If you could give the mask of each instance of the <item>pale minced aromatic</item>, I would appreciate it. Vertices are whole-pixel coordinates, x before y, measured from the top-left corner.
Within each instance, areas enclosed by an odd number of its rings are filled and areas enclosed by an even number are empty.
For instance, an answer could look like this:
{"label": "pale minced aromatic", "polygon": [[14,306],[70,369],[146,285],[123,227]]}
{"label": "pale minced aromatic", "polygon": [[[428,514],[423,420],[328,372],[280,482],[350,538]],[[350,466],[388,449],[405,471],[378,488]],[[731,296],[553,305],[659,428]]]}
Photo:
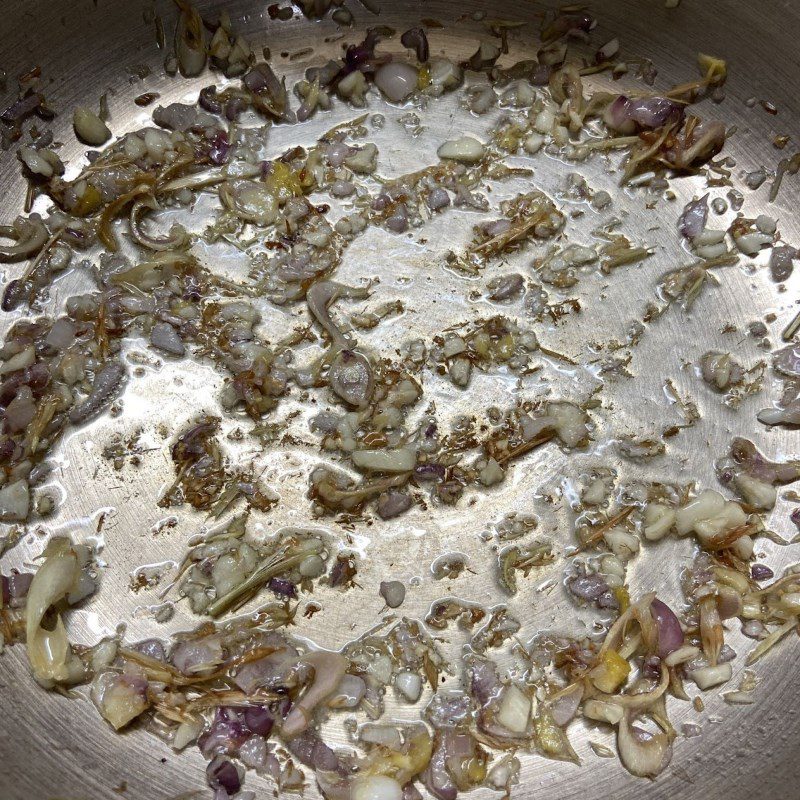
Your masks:
{"label": "pale minced aromatic", "polygon": [[[1,351],[0,518],[21,525],[53,509],[37,490],[47,473],[49,455],[65,432],[106,412],[133,378],[122,356],[124,341],[138,335],[163,357],[205,359],[223,373],[222,413],[253,420],[252,436],[264,446],[281,437],[273,416],[286,397],[312,392],[325,408],[312,421],[324,458],[309,476],[308,514],[391,520],[408,512],[423,489],[433,510],[503,482],[538,447],[580,452],[591,442],[596,398],[553,397],[485,411],[487,425],[468,419],[446,432],[425,395],[426,375],[438,374],[468,395],[477,373],[506,372],[525,386],[544,357],[567,366],[576,361],[538,341],[536,320],[569,316],[570,306],[547,303],[547,290],[572,287],[588,269],[610,276],[653,255],[647,243],[630,240],[618,218],[595,232],[595,242],[567,242],[562,200],[584,200],[600,211],[615,201],[566,166],[564,197],[548,197],[529,176],[536,159],[554,155],[578,169],[587,158],[617,158],[623,185],[665,187],[688,172],[719,180],[725,125],[696,116],[694,103],[721,90],[728,69],[722,60],[700,53],[698,77],[659,95],[646,85],[630,96],[590,89],[592,74],[627,72],[616,38],[596,50],[596,67],[570,57],[574,38],[589,41],[596,21],[585,11],[549,15],[530,59],[508,64],[502,54],[512,22],[491,22],[503,47],[488,39],[462,63],[432,56],[424,28],[404,32],[405,58],[382,49],[387,30],[373,29],[341,59],[310,68],[292,91],[223,18],[215,27],[182,2],[169,72],[195,77],[209,67],[241,82],[203,88],[196,105],[172,104],[152,111],[153,126],[121,133],[68,180],[63,162],[46,145],[18,150],[33,195],[51,200],[48,213],[22,215],[1,230],[0,260],[19,264],[3,291],[2,310],[32,310],[9,330]],[[519,622],[501,605],[490,608],[445,596],[422,621],[396,616],[334,652],[312,648],[302,635],[297,599],[321,584],[346,593],[359,586],[359,557],[326,534],[292,531],[265,545],[246,536],[249,514],[267,514],[281,498],[252,471],[228,464],[220,443],[220,418],[204,417],[172,435],[173,482],[158,501],[162,507],[189,504],[219,523],[181,556],[172,591],[206,622],[168,642],[106,639],[89,648],[70,644],[61,613],[98,589],[101,570],[92,549],[61,534],[50,538],[37,571],[3,574],[0,629],[5,646],[25,643],[34,677],[46,690],[86,684],[99,713],[113,728],[147,725],[179,750],[196,745],[209,761],[206,778],[216,800],[237,796],[250,768],[270,778],[280,793],[314,782],[329,800],[412,800],[424,793],[446,800],[481,785],[520,794],[517,749],[576,762],[568,725],[580,716],[616,731],[618,759],[633,776],[654,778],[669,765],[676,735],[667,708],[689,699],[685,684],[712,691],[731,678],[734,653],[726,643],[724,622],[738,617],[755,646],[745,659],[753,664],[800,623],[800,572],[775,578],[769,566],[752,563],[778,490],[800,476],[797,462],[769,462],[748,439],[737,438],[716,466],[722,490],[663,482],[640,484],[638,493],[614,492],[616,474],[602,467],[586,477],[575,503],[583,509],[564,568],[564,590],[576,604],[611,616],[602,636],[539,633],[522,649]],[[457,324],[428,341],[409,339],[395,358],[377,357],[358,335],[405,311],[400,300],[340,323],[339,303],[370,297],[372,285],[346,286],[335,277],[346,247],[372,227],[400,235],[455,207],[478,218],[470,244],[444,258],[450,275],[479,276],[514,251],[533,251],[532,274],[490,278],[486,288],[496,313]],[[509,112],[479,140],[469,135],[440,143],[437,162],[411,174],[377,181],[381,152],[366,137],[366,114],[333,128],[314,144],[264,159],[264,128],[247,132],[236,121],[249,112],[274,125],[296,125],[341,103],[370,108],[458,92],[475,115],[499,104]],[[727,231],[709,229],[707,194],[689,204],[675,222],[695,260],[663,276],[658,293],[629,342],[673,303],[691,307],[723,268],[774,246],[779,236],[773,219],[738,217]],[[511,515],[484,538],[498,541],[495,559],[480,567],[455,553],[436,559],[433,577],[446,581],[472,568],[494,569],[500,598],[560,556],[532,517]],[[686,605],[674,611],[651,592],[630,596],[627,569],[655,542],[669,536],[694,536],[697,557],[681,576]],[[696,374],[732,406],[759,389],[765,363],[746,367],[728,353],[707,351]],[[785,389],[779,405],[758,414],[766,425],[796,425],[800,417],[800,349],[791,343],[771,359]],[[253,297],[306,308],[309,334],[290,331],[279,341],[260,341]],[[191,250],[199,238],[247,252],[253,265],[248,283],[232,281],[202,266]],[[202,232],[177,225],[157,236],[148,221],[166,207],[191,205],[200,195],[219,200],[213,221]],[[89,266],[95,289],[69,298],[56,319],[35,314],[55,274]],[[368,715],[354,746],[332,749],[318,732],[321,720],[358,709]],[[426,684],[431,694],[415,723],[382,720],[386,692],[416,705]],[[113,133],[93,111],[75,109],[74,131],[87,144],[102,145]],[[11,129],[47,107],[41,94],[25,95],[2,114]],[[664,453],[663,439],[619,440],[620,453],[635,461]],[[530,179],[530,190],[492,206],[486,189],[519,175]],[[455,625],[469,637],[461,663],[448,663],[438,644]],[[310,202],[310,193],[355,199],[351,212],[333,220],[328,205]],[[403,604],[407,587],[390,576],[376,588],[392,610]],[[513,649],[526,666],[512,674],[500,669],[491,651]],[[309,336],[321,346],[313,363],[297,367],[294,352]],[[771,267],[780,280],[790,275],[795,249],[783,248]],[[725,696],[730,704],[754,702],[753,677]],[[524,295],[529,324],[513,320],[503,310]],[[669,384],[673,397],[692,425],[698,411]],[[485,84],[462,91],[464,72],[483,73]],[[307,15],[324,16],[331,3],[303,3]],[[119,469],[129,451],[118,441],[110,451]],[[438,689],[443,674],[460,678],[461,689]],[[258,610],[241,619],[234,612],[256,597]],[[131,239],[137,257],[121,256],[120,237]],[[608,361],[602,374],[624,374],[625,363]],[[772,190],[797,163],[787,158]],[[598,757],[613,755],[604,744],[590,743]],[[719,196],[710,204],[717,215],[727,208]]]}

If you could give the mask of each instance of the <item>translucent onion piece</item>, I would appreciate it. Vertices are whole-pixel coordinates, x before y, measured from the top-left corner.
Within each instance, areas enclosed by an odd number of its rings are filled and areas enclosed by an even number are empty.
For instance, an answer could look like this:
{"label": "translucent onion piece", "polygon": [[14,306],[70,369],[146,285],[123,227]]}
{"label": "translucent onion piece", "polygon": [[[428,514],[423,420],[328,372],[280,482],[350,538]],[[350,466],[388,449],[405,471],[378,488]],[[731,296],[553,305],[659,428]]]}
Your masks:
{"label": "translucent onion piece", "polygon": [[224,205],[231,211],[243,220],[266,226],[273,224],[277,218],[278,210],[278,201],[274,194],[264,186],[255,182],[247,181],[238,181],[233,185],[227,182],[220,185],[219,190],[219,196]]}
{"label": "translucent onion piece", "polygon": [[703,598],[700,602],[700,631],[704,654],[709,660],[712,666],[716,666],[723,643],[723,632],[716,599],[710,595]]}
{"label": "translucent onion piece", "polygon": [[579,765],[580,760],[572,747],[564,730],[555,723],[551,712],[547,707],[540,705],[538,712],[533,719],[536,742],[539,749],[546,757],[559,760],[570,761]]}
{"label": "translucent onion piece", "polygon": [[584,693],[584,686],[580,683],[575,683],[560,691],[549,700],[550,709],[554,721],[558,726],[562,727],[566,725],[572,720],[576,713]]}
{"label": "translucent onion piece", "polygon": [[403,796],[403,788],[395,779],[381,775],[358,778],[354,782],[351,795],[352,800],[402,800]]}
{"label": "translucent onion piece", "polygon": [[620,760],[625,768],[632,774],[638,777],[646,777],[653,778],[660,774],[669,764],[672,756],[672,746],[667,734],[663,732],[649,733],[631,723],[627,715],[621,719],[618,728],[617,744]]}
{"label": "translucent onion piece", "polygon": [[34,576],[28,595],[26,610],[26,635],[28,655],[34,675],[39,682],[48,683],[64,681],[71,675],[68,667],[71,651],[64,626],[59,615],[53,630],[46,630],[41,626],[44,616],[51,607],[67,596],[80,575],[80,568],[77,554],[67,539],[53,539],[48,547],[50,552]]}
{"label": "translucent onion piece", "polygon": [[530,718],[532,705],[530,697],[512,682],[504,689],[495,719],[496,723],[515,735],[522,735],[527,731]]}
{"label": "translucent onion piece", "polygon": [[181,12],[175,31],[175,49],[181,74],[185,77],[192,77],[199,74],[204,69],[206,62],[206,34],[202,19],[198,11],[186,2],[180,2]]}
{"label": "translucent onion piece", "polygon": [[147,688],[147,681],[137,676],[123,674],[121,675],[113,671],[104,671],[97,675],[92,685],[92,698],[104,718],[113,726],[115,730],[119,730],[127,725],[148,707],[146,692]]}
{"label": "translucent onion piece", "polygon": [[701,234],[705,227],[708,215],[708,193],[699,199],[692,201],[686,205],[679,220],[678,226],[681,233],[686,238],[693,239]]}
{"label": "translucent onion piece", "polygon": [[348,660],[340,654],[328,651],[315,651],[301,657],[300,662],[312,667],[314,671],[313,681],[305,693],[292,707],[282,726],[282,733],[287,739],[299,734],[307,728],[310,722],[310,717],[316,707],[333,693],[339,685],[349,664]]}
{"label": "translucent onion piece", "polygon": [[129,219],[130,231],[136,242],[149,249],[158,251],[183,250],[191,243],[189,237],[184,227],[178,224],[173,225],[168,236],[164,237],[155,237],[148,234],[142,229],[142,218],[147,212],[158,208],[158,204],[152,197],[136,200],[131,209]]}
{"label": "translucent onion piece", "polygon": [[257,63],[243,78],[243,84],[250,94],[253,105],[262,113],[280,120],[286,116],[288,108],[288,97],[285,85],[285,79],[279,80],[270,66],[265,63]]}
{"label": "translucent onion piece", "polygon": [[403,738],[403,746],[398,750],[391,750],[386,747],[377,746],[371,749],[366,762],[361,765],[360,775],[389,775],[402,784],[407,783],[422,772],[430,763],[433,750],[433,740],[424,724],[406,724],[399,728]]}
{"label": "translucent onion piece", "polygon": [[87,108],[80,107],[75,109],[73,116],[73,124],[76,134],[80,140],[87,144],[95,146],[99,146],[103,144],[111,138],[111,132],[105,123],[95,114]]}
{"label": "translucent onion piece", "polygon": [[0,226],[0,237],[14,240],[16,244],[12,246],[0,246],[0,262],[12,262],[26,259],[39,252],[48,240],[48,232],[41,220],[34,217],[17,219],[12,226]]}
{"label": "translucent onion piece", "polygon": [[400,62],[391,62],[379,68],[374,78],[375,84],[389,101],[396,103],[402,102],[417,89],[418,71],[410,65]]}
{"label": "translucent onion piece", "polygon": [[354,464],[357,468],[366,471],[397,474],[396,473],[410,472],[416,464],[416,451],[410,447],[406,447],[393,450],[388,449],[380,450],[357,450],[353,452],[351,457]]}
{"label": "translucent onion piece", "polygon": [[364,288],[355,288],[346,286],[330,281],[317,281],[307,290],[306,297],[309,311],[319,324],[329,335],[334,344],[341,348],[351,347],[351,342],[330,316],[328,308],[339,298],[362,299],[368,296],[368,290]]}

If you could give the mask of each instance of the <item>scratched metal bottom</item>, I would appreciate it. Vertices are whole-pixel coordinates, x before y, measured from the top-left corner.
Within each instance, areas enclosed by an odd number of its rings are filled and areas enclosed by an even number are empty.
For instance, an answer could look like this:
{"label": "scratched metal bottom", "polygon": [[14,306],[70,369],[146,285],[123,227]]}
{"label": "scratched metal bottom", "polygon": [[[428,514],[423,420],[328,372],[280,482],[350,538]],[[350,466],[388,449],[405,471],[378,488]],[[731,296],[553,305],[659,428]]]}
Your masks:
{"label": "scratched metal bottom", "polygon": [[[297,432],[310,445],[261,451],[255,439],[236,444],[242,459],[253,459],[282,500],[275,510],[258,518],[265,534],[288,525],[322,528],[365,554],[359,588],[341,596],[321,590],[313,596],[324,608],[294,631],[332,649],[379,623],[383,610],[377,582],[390,576],[410,586],[403,613],[423,617],[433,599],[449,594],[491,605],[504,601],[494,581],[495,551],[482,535],[512,510],[538,516],[540,534],[551,537],[560,549],[573,542],[570,496],[581,477],[600,465],[617,469],[620,483],[661,478],[715,486],[712,462],[724,452],[733,434],[752,437],[770,456],[796,453],[797,436],[758,425],[754,414],[778,395],[771,382],[734,413],[697,380],[691,365],[707,349],[734,350],[747,367],[767,357],[761,343],[746,333],[749,321],[766,321],[772,343],[795,310],[798,277],[781,293],[764,273],[740,267],[728,268],[687,314],[676,307],[648,326],[638,345],[616,353],[630,358],[630,378],[610,379],[592,416],[598,424],[592,449],[569,457],[549,446],[518,462],[500,488],[465,496],[456,507],[415,507],[400,519],[343,529],[328,518],[312,519],[306,494],[308,470],[320,459],[306,428]],[[157,624],[153,614],[190,537],[206,523],[200,512],[173,508],[174,525],[164,526],[165,512],[154,501],[173,475],[167,449],[172,435],[202,411],[214,411],[221,375],[205,363],[167,363],[133,340],[128,355],[140,363],[115,415],[69,435],[58,451],[57,483],[65,498],[57,517],[31,527],[23,542],[0,561],[3,570],[29,562],[52,532],[102,537],[104,568],[100,592],[70,617],[72,639],[92,643],[124,621],[131,640],[187,629],[199,621],[182,602],[169,622]],[[611,743],[605,730],[575,725],[569,730],[583,767],[524,755],[518,797],[710,798],[793,797],[800,771],[794,748],[800,731],[800,698],[793,683],[797,646],[791,640],[759,666],[758,704],[730,708],[711,692],[700,715],[685,703],[671,703],[673,722],[701,724],[700,738],[678,738],[672,767],[652,784],[633,778],[616,761],[597,758],[588,742]],[[705,111],[739,128],[725,150],[738,162],[734,172],[774,166],[783,154],[769,145],[776,133],[800,135],[796,38],[800,30],[800,8],[772,1],[755,4],[687,0],[671,11],[658,0],[596,2],[596,45],[618,35],[625,53],[650,57],[659,69],[657,88],[693,78],[696,51],[711,52],[729,60],[727,101]],[[195,749],[178,755],[142,729],[116,736],[86,699],[71,700],[39,690],[30,676],[23,647],[14,647],[0,657],[0,795],[4,800],[112,798],[171,798],[204,785],[204,761]],[[1,65],[12,76],[41,63],[49,105],[63,112],[53,124],[65,161],[81,152],[69,129],[71,107],[108,91],[114,133],[140,127],[146,116],[131,100],[146,90],[160,92],[162,103],[184,99],[210,80],[208,74],[190,82],[165,78],[151,25],[142,19],[151,2],[2,1]],[[578,167],[593,189],[609,189],[627,234],[656,248],[651,259],[608,276],[588,274],[563,297],[578,297],[583,311],[536,330],[544,344],[581,362],[570,370],[548,360],[520,386],[507,376],[477,375],[467,394],[432,380],[429,392],[450,418],[492,405],[508,406],[520,395],[583,399],[597,386],[597,364],[642,316],[661,274],[691,259],[678,244],[673,221],[697,184],[690,180],[675,182],[676,199],[645,210],[641,192],[621,193],[607,162],[600,157]],[[402,298],[406,313],[384,321],[364,341],[379,352],[493,311],[479,296],[489,275],[467,280],[444,269],[444,252],[467,240],[476,215],[456,210],[403,237],[373,229],[350,245],[337,276],[343,283],[379,276],[372,303]],[[401,31],[427,16],[446,25],[430,34],[432,52],[466,58],[484,35],[481,23],[463,16],[484,9],[491,17],[533,20],[511,36],[511,57],[530,56],[543,5],[508,2],[386,2],[378,20],[354,1],[355,27],[341,32],[332,21],[269,21],[264,3],[240,0],[223,4],[256,51],[269,44],[275,66],[293,81],[307,65],[339,54],[342,41],[354,42],[376,21]],[[386,118],[366,137],[380,147],[380,173],[394,176],[435,162],[437,144],[461,130],[483,136],[498,115],[469,116],[454,95],[418,108],[396,109],[373,100],[369,110]],[[592,621],[564,601],[559,585],[564,560],[531,575],[508,605],[523,624],[522,641],[543,628],[577,632]],[[637,463],[618,460],[612,443],[621,436],[646,438],[684,420],[663,389],[666,380],[697,403],[703,418],[668,441],[666,456]],[[646,549],[631,570],[632,592],[654,589],[677,601],[679,572],[691,553],[687,542],[670,542]],[[778,202],[767,204],[766,189],[747,195],[745,214],[778,216],[784,240],[798,244],[797,187],[788,179]],[[277,127],[269,134],[272,153],[313,141],[322,131],[356,114],[339,104],[301,128]],[[12,220],[25,192],[13,151],[0,154],[1,223]],[[543,155],[533,160],[535,186],[556,197],[572,167]],[[138,434],[142,452],[138,466],[128,459],[120,471],[100,454],[113,435]],[[471,571],[452,581],[436,582],[429,568],[435,557],[454,550],[468,555]],[[305,308],[278,308],[261,304],[265,335],[302,320]],[[763,542],[757,548],[777,571],[795,559],[794,550]],[[156,586],[133,593],[130,582],[144,564],[162,578]],[[599,219],[586,207],[568,226],[577,242]],[[199,250],[200,258],[235,276],[245,268],[237,259],[217,260]],[[81,285],[68,275],[54,287],[54,307]],[[749,96],[771,100],[780,111],[776,117],[744,103]],[[268,782],[249,773],[246,786],[267,797],[274,791]],[[785,532],[788,504],[779,499],[772,527]],[[491,271],[527,269],[531,252]],[[128,68],[142,63],[153,68],[144,80],[131,78]],[[502,185],[508,195],[531,187],[528,179]],[[315,54],[294,61],[286,55],[311,45]],[[736,626],[728,641],[740,652],[746,648]],[[417,716],[390,703],[387,717]],[[245,420],[226,419],[226,430],[248,427]],[[163,19],[173,20],[174,8],[158,3]],[[20,267],[5,268],[4,283]],[[200,3],[203,12],[223,3]]]}

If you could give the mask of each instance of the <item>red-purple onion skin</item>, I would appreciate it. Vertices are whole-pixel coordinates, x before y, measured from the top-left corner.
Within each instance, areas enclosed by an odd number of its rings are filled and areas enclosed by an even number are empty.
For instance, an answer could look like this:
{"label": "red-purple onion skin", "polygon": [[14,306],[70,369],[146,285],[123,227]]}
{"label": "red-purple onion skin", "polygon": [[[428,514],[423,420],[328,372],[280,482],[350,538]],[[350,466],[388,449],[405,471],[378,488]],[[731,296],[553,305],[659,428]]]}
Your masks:
{"label": "red-purple onion skin", "polygon": [[672,610],[664,603],[656,598],[652,602],[650,608],[658,633],[658,642],[657,653],[659,657],[664,658],[682,646],[684,642],[684,637],[680,622]]}
{"label": "red-purple onion skin", "polygon": [[592,575],[588,576],[577,576],[573,579],[567,581],[567,587],[570,593],[581,600],[590,601],[596,601],[604,594],[609,591],[609,587],[605,580],[599,575]]}
{"label": "red-purple onion skin", "polygon": [[550,710],[555,724],[562,727],[568,724],[574,717],[579,707],[583,692],[581,691],[572,691],[563,695],[552,702],[550,706]]}
{"label": "red-purple onion skin", "polygon": [[0,443],[0,464],[8,464],[18,456],[22,452],[22,448],[17,445],[13,439],[7,438]]}
{"label": "red-purple onion skin", "polygon": [[780,425],[790,427],[795,427],[800,426],[800,397],[788,401],[784,398],[780,405],[761,410],[757,416],[760,421],[769,426],[776,425]]}
{"label": "red-purple onion skin", "polygon": [[274,577],[268,581],[267,587],[277,595],[281,597],[292,599],[296,598],[297,594],[296,587],[290,580],[278,577]]}
{"label": "red-purple onion skin", "polygon": [[414,476],[417,481],[424,482],[440,482],[444,480],[446,476],[447,470],[444,465],[436,463],[427,463],[416,466]]}
{"label": "red-purple onion skin", "polygon": [[495,237],[503,234],[510,230],[512,224],[510,220],[506,219],[499,219],[483,223],[482,227],[484,234],[490,237]]}
{"label": "red-purple onion skin", "polygon": [[355,572],[354,562],[351,557],[340,555],[331,569],[328,579],[329,584],[332,588],[347,585]]}
{"label": "red-purple onion skin", "polygon": [[651,98],[633,99],[628,100],[628,116],[643,129],[654,129],[659,128],[669,123],[678,123],[683,117],[683,106],[667,98],[655,97]]}
{"label": "red-purple onion skin", "polygon": [[790,377],[800,377],[800,343],[793,343],[773,354],[773,367],[777,372]]}
{"label": "red-purple onion skin", "polygon": [[171,450],[171,455],[174,461],[185,461],[200,458],[206,454],[206,440],[216,432],[218,423],[211,421],[203,421],[193,426],[179,436]]}
{"label": "red-purple onion skin", "polygon": [[209,125],[218,125],[217,121],[210,117],[202,110],[198,111],[197,105],[192,104],[172,103],[166,106],[158,106],[153,112],[152,117],[154,122],[162,128],[179,131],[185,131],[191,128],[200,128]]}
{"label": "red-purple onion skin", "polygon": [[727,644],[723,644],[718,657],[718,663],[722,664],[731,662],[736,659],[737,654],[736,651]]}
{"label": "red-purple onion skin", "polygon": [[787,280],[791,277],[793,270],[793,260],[800,255],[796,249],[787,245],[773,247],[770,257],[769,263],[770,275],[773,281],[778,282],[783,282]]}
{"label": "red-purple onion skin", "polygon": [[619,608],[619,601],[610,589],[601,595],[596,602],[598,608],[605,609],[613,609],[615,610]]}
{"label": "red-purple onion skin", "polygon": [[426,200],[428,207],[432,210],[437,210],[449,206],[451,201],[449,195],[445,189],[438,187],[431,191]]}
{"label": "red-purple onion skin", "polygon": [[345,56],[345,65],[339,75],[339,79],[356,70],[369,74],[374,73],[378,67],[392,60],[390,55],[376,56],[374,50],[380,40],[380,36],[375,29],[369,28],[364,39],[359,45],[352,45],[348,47]]}
{"label": "red-purple onion skin", "polygon": [[43,395],[45,390],[50,384],[51,376],[49,370],[45,364],[37,363],[23,370],[19,370],[13,373],[0,384],[0,407],[5,408],[16,396],[20,386],[28,386],[36,399]]}
{"label": "red-purple onion skin", "polygon": [[426,34],[424,29],[420,27],[408,29],[401,35],[401,42],[404,47],[415,50],[418,61],[422,63],[428,61],[429,55],[429,46]]}
{"label": "red-purple onion skin", "polygon": [[32,93],[16,101],[6,108],[0,115],[0,119],[5,123],[15,125],[22,121],[32,114],[36,112],[43,102],[43,96],[36,93]]}
{"label": "red-purple onion skin", "polygon": [[634,133],[637,129],[644,130],[650,130],[662,127],[667,124],[680,122],[683,116],[683,110],[682,106],[669,99],[660,97],[633,99],[620,95],[610,104],[605,113],[604,120],[611,129],[619,133],[628,135]]}
{"label": "red-purple onion skin", "polygon": [[287,115],[288,105],[287,93],[284,84],[280,81],[275,73],[267,63],[259,62],[242,78],[245,87],[251,94],[253,103],[259,111],[282,120]]}
{"label": "red-purple onion skin", "polygon": [[8,588],[11,598],[15,600],[20,600],[27,595],[33,581],[34,572],[20,572],[12,571],[8,578]]}
{"label": "red-purple onion skin", "polygon": [[76,326],[67,317],[61,317],[55,321],[48,334],[45,339],[45,343],[54,350],[61,351],[67,349],[74,343],[76,336]]}
{"label": "red-purple onion skin", "polygon": [[753,580],[758,581],[770,580],[774,577],[774,573],[772,569],[765,565],[756,563],[751,566],[751,576]]}
{"label": "red-purple onion skin", "polygon": [[766,458],[755,446],[751,441],[742,437],[735,437],[731,444],[730,455],[734,462],[741,467],[742,471],[754,478],[773,485],[783,485],[797,481],[800,477],[800,464],[795,460],[783,462],[773,462]]}
{"label": "red-purple onion skin", "polygon": [[166,662],[167,658],[165,649],[163,643],[157,639],[147,639],[132,645],[131,649],[135,650],[157,661]]}
{"label": "red-purple onion skin", "polygon": [[16,433],[24,430],[36,415],[36,404],[29,389],[26,387],[20,389],[16,397],[5,409],[4,430],[7,432]]}
{"label": "red-purple onion skin", "polygon": [[3,293],[2,300],[0,307],[4,311],[8,312],[14,310],[29,300],[30,292],[28,285],[24,281],[17,279],[13,279],[7,284]]}
{"label": "red-purple onion skin", "polygon": [[699,235],[705,228],[708,216],[708,193],[699,199],[688,203],[680,217],[678,226],[681,234],[686,238],[693,239]]}
{"label": "red-purple onion skin", "polygon": [[243,98],[234,97],[226,103],[224,110],[225,117],[230,121],[235,121],[240,113],[246,110],[247,106]]}
{"label": "red-purple onion skin", "polygon": [[243,82],[249,91],[256,93],[263,91],[267,87],[270,82],[266,71],[259,69],[253,69],[244,75]]}
{"label": "red-purple onion skin", "polygon": [[235,755],[238,749],[252,733],[245,724],[239,709],[221,707],[216,710],[214,719],[209,727],[198,739],[198,746],[205,757],[224,755]]}
{"label": "red-purple onion skin", "polygon": [[252,706],[245,708],[243,712],[244,722],[248,729],[255,734],[268,738],[274,726],[275,719],[272,713],[266,708],[262,706]]}
{"label": "red-purple onion skin", "polygon": [[219,757],[215,757],[207,766],[206,775],[209,786],[215,789],[222,788],[230,795],[236,794],[241,789],[241,782],[238,771],[233,763],[227,759]]}
{"label": "red-purple onion skin", "polygon": [[333,167],[341,167],[347,157],[351,156],[356,152],[354,148],[352,148],[343,142],[334,142],[333,144],[329,145],[326,153],[329,164]]}
{"label": "red-purple onion skin", "polygon": [[524,277],[518,273],[512,273],[501,278],[496,282],[489,296],[489,299],[496,302],[502,302],[515,299],[524,289]]}
{"label": "red-purple onion skin", "polygon": [[148,680],[138,675],[130,674],[123,674],[118,676],[118,680],[123,684],[136,692],[143,697],[146,697],[148,686]]}
{"label": "red-purple onion skin", "polygon": [[408,216],[406,207],[402,204],[398,204],[391,215],[385,220],[385,224],[388,229],[396,233],[404,233],[408,228]]}
{"label": "red-purple onion skin", "polygon": [[210,142],[209,153],[209,157],[214,165],[221,165],[227,162],[231,145],[228,139],[228,134],[224,131],[217,131],[214,135]]}
{"label": "red-purple onion skin", "polygon": [[91,392],[88,398],[81,404],[73,408],[69,415],[70,421],[74,424],[81,423],[103,411],[105,407],[115,396],[122,386],[126,373],[124,366],[118,362],[112,362],[104,366],[95,376]]}
{"label": "red-purple onion skin", "polygon": [[676,137],[673,146],[663,152],[663,159],[676,169],[684,170],[706,162],[721,150],[726,140],[726,129],[724,123],[718,120],[701,121],[692,126],[684,126],[682,138]]}
{"label": "red-purple onion skin", "polygon": [[500,696],[503,686],[497,674],[495,666],[492,662],[474,657],[468,664],[468,672],[470,684],[470,693],[481,707],[486,707]]}
{"label": "red-purple onion skin", "polygon": [[742,611],[742,602],[741,597],[737,591],[725,586],[720,586],[717,594],[716,601],[717,609],[720,619],[724,621],[741,615]]}
{"label": "red-purple onion skin", "polygon": [[654,680],[658,680],[661,674],[661,658],[657,656],[649,656],[644,659],[641,671],[642,677]]}
{"label": "red-purple onion skin", "polygon": [[340,768],[339,760],[334,751],[320,739],[317,733],[308,730],[292,738],[287,745],[290,752],[302,763],[317,770],[336,771]]}
{"label": "red-purple onion skin", "polygon": [[403,800],[424,800],[419,790],[415,787],[413,783],[408,783],[403,789]]}
{"label": "red-purple onion skin", "polygon": [[223,113],[223,105],[217,98],[216,86],[207,86],[200,90],[198,101],[199,106],[210,113],[219,114]]}
{"label": "red-purple onion skin", "polygon": [[171,355],[180,356],[185,355],[185,346],[182,341],[179,334],[172,325],[166,322],[158,322],[153,327],[151,331],[150,340],[151,345],[164,352]]}
{"label": "red-purple onion skin", "polygon": [[439,800],[456,800],[458,791],[449,774],[446,767],[447,751],[441,737],[435,748],[430,761],[427,767],[421,776],[421,781],[432,795]]}
{"label": "red-purple onion skin", "polygon": [[376,507],[376,512],[382,519],[386,520],[394,518],[402,514],[410,508],[413,503],[412,499],[407,493],[394,490],[390,490],[379,496]]}
{"label": "red-purple onion skin", "polygon": [[236,685],[246,693],[251,694],[260,687],[279,688],[282,684],[286,670],[286,663],[297,656],[297,651],[293,648],[283,650],[279,650],[263,658],[248,662],[239,667],[234,678]]}
{"label": "red-purple onion skin", "polygon": [[434,695],[425,711],[425,716],[434,728],[468,724],[473,714],[473,701],[465,692],[455,690],[448,692],[439,691]]}
{"label": "red-purple onion skin", "polygon": [[213,662],[219,658],[221,651],[206,641],[201,640],[178,642],[173,649],[170,657],[173,665],[185,675],[191,675],[193,669],[199,665]]}
{"label": "red-purple onion skin", "polygon": [[631,134],[635,132],[635,123],[628,117],[628,98],[623,95],[620,95],[608,105],[604,114],[604,120],[607,126],[612,130],[621,134]]}
{"label": "red-purple onion skin", "polygon": [[272,702],[270,706],[271,710],[276,716],[276,718],[285,719],[292,707],[292,700],[287,695],[279,699]]}

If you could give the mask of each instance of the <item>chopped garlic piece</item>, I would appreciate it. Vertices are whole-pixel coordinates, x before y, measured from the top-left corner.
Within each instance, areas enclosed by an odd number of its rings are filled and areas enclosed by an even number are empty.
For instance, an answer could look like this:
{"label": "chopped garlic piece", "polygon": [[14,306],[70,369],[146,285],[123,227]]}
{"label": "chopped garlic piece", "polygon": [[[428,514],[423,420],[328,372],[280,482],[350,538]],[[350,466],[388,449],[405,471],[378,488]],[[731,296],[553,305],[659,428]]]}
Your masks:
{"label": "chopped garlic piece", "polygon": [[676,512],[667,506],[654,502],[648,504],[644,513],[644,523],[643,534],[646,539],[650,541],[656,541],[661,539],[667,535],[675,521],[676,517]]}
{"label": "chopped garlic piece", "polygon": [[466,163],[478,163],[483,157],[486,149],[482,143],[470,136],[465,136],[455,140],[447,141],[439,147],[437,153],[440,158],[460,161]]}
{"label": "chopped garlic piece", "polygon": [[746,502],[758,509],[768,510],[774,508],[777,498],[777,491],[775,487],[767,483],[752,477],[744,473],[736,475],[733,482],[735,486]]}

